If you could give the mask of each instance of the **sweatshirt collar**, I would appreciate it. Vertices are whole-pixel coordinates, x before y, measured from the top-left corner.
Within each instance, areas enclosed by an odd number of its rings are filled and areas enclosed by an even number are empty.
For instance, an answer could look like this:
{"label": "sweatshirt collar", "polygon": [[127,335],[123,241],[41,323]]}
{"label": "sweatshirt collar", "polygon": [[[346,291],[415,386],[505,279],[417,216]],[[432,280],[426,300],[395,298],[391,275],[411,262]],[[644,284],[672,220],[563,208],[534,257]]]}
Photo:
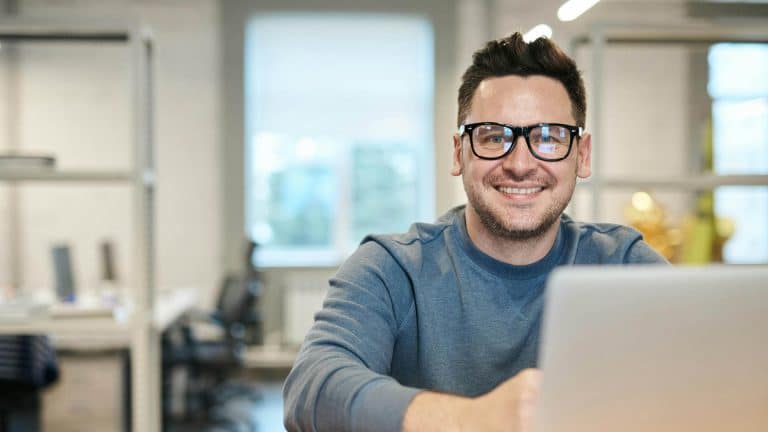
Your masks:
{"label": "sweatshirt collar", "polygon": [[545,276],[558,264],[565,248],[567,231],[563,226],[563,219],[568,219],[565,215],[561,216],[557,236],[550,251],[541,259],[533,263],[525,265],[513,265],[498,260],[482,252],[470,239],[466,226],[465,207],[456,208],[454,226],[461,248],[475,264],[493,274],[506,279],[522,280]]}

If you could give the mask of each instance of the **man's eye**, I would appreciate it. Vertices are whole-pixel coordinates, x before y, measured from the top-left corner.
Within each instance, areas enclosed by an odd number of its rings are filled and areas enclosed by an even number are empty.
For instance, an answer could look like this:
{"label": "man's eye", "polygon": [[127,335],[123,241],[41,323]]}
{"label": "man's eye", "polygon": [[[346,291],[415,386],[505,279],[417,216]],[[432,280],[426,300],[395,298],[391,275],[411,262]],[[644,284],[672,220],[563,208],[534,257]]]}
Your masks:
{"label": "man's eye", "polygon": [[560,144],[564,143],[564,139],[557,135],[551,134],[532,134],[530,137],[532,142],[537,144],[539,143],[556,144]]}
{"label": "man's eye", "polygon": [[559,144],[563,142],[560,138],[556,136],[549,135],[547,136],[542,136],[539,141],[546,143]]}

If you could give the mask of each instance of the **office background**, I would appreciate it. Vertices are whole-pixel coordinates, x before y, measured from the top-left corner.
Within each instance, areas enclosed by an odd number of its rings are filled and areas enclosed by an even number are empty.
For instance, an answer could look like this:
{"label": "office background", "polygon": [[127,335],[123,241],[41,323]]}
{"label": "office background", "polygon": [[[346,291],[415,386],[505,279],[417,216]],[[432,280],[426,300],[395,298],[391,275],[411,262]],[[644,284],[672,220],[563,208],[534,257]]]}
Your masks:
{"label": "office background", "polygon": [[[587,130],[599,123],[593,146],[599,150],[599,185],[579,185],[570,213],[578,218],[626,223],[634,192],[649,191],[664,209],[670,241],[679,243],[686,224],[710,207],[734,229],[723,251],[725,262],[768,263],[768,181],[768,84],[768,44],[757,45],[745,56],[712,49],[706,31],[697,30],[694,42],[674,43],[673,36],[684,27],[708,28],[714,40],[738,29],[768,29],[768,3],[661,0],[604,0],[574,22],[559,22],[555,16],[561,1],[463,0],[372,1],[119,0],[3,1],[5,20],[120,22],[139,19],[154,35],[154,111],[157,182],[154,253],[157,289],[195,288],[201,308],[213,308],[224,274],[243,270],[244,239],[251,238],[262,244],[252,261],[263,271],[264,289],[258,303],[263,316],[263,340],[268,346],[289,351],[299,344],[323,296],[327,279],[366,231],[404,231],[413,220],[431,220],[466,199],[459,180],[449,175],[459,79],[473,52],[486,41],[547,22],[555,40],[575,56],[586,77],[589,100]],[[56,155],[58,168],[126,169],[132,161],[130,134],[130,61],[121,50],[107,45],[40,43],[9,50],[0,46],[0,151],[13,149]],[[99,244],[105,240],[114,243],[119,287],[128,295],[136,284],[130,188],[109,184],[95,186],[0,183],[0,290],[4,293],[50,291],[54,277],[49,247],[61,243],[71,246],[75,279],[80,290],[96,289],[100,282]],[[709,172],[752,177],[733,180],[729,194],[705,195],[680,180]],[[616,31],[647,38],[624,44],[607,41],[596,54],[594,37]],[[746,129],[728,127],[734,119],[752,127],[743,139],[727,140]],[[712,248],[712,242],[688,241],[689,247]],[[754,32],[754,40],[768,41],[768,30]],[[716,68],[741,62],[749,67]],[[592,92],[600,78],[598,100]],[[321,53],[323,45],[339,44]]]}

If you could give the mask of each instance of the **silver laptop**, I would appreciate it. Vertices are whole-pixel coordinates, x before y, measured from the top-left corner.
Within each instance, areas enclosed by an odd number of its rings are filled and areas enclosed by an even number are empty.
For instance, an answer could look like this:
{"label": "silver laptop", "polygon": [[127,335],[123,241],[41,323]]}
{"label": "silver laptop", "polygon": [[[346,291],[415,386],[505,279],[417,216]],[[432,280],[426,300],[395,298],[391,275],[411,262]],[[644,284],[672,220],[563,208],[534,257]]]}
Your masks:
{"label": "silver laptop", "polygon": [[677,267],[657,266],[604,267],[564,267],[555,271],[548,281],[540,359],[543,375],[535,432],[595,432],[610,431],[633,432],[768,432],[768,267],[744,266]]}

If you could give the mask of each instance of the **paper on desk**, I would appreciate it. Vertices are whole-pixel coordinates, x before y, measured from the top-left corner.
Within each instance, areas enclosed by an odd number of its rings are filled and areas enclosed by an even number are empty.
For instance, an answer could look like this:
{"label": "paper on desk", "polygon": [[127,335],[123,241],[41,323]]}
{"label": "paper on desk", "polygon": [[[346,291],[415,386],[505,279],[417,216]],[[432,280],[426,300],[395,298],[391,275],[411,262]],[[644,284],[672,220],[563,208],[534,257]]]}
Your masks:
{"label": "paper on desk", "polygon": [[0,302],[0,320],[5,321],[13,321],[46,316],[48,312],[49,306],[48,304],[28,297],[20,297]]}

